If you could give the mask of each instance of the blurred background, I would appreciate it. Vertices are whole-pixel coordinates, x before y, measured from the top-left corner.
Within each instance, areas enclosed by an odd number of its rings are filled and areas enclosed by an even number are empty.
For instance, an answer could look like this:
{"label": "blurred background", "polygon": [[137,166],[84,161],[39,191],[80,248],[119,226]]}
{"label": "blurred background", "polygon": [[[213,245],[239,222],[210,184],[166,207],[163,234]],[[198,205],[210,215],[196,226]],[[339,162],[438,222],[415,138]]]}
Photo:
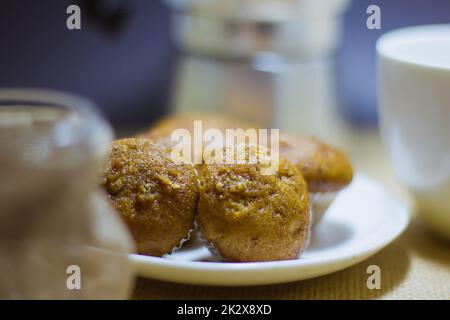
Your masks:
{"label": "blurred background", "polygon": [[[450,0],[321,0],[277,1],[227,0],[173,1],[119,0],[0,0],[0,87],[38,87],[59,89],[87,96],[97,103],[106,117],[116,126],[145,126],[170,111],[200,110],[218,110],[239,115],[290,130],[299,129],[321,135],[331,135],[339,122],[360,127],[376,126],[375,40],[383,33],[392,29],[412,25],[450,22]],[[66,8],[71,4],[80,5],[82,15],[82,30],[71,31],[66,28]],[[381,7],[381,30],[370,30],[366,27],[367,7],[373,3]]]}
{"label": "blurred background", "polygon": [[[399,184],[389,163],[377,129],[377,108],[375,44],[380,35],[390,30],[413,25],[450,23],[450,0],[38,0],[0,0],[0,89],[14,87],[35,87],[66,91],[88,97],[98,105],[104,115],[114,126],[118,136],[130,135],[145,128],[162,116],[176,112],[204,111],[226,113],[257,122],[264,126],[313,134],[343,149],[349,156],[356,171],[375,177],[407,202],[413,203],[404,187]],[[47,225],[56,231],[54,217],[72,232],[78,232],[72,225],[83,218],[76,206],[85,204],[78,197],[77,189],[89,200],[91,190],[80,186],[88,180],[98,181],[91,155],[99,155],[109,141],[109,129],[90,113],[91,121],[65,122],[56,117],[51,119],[55,129],[40,135],[31,130],[21,130],[35,124],[28,119],[9,117],[7,107],[5,120],[0,125],[1,165],[0,202],[3,221],[4,230],[22,230],[23,220],[37,229],[36,235],[48,239]],[[389,279],[396,279],[386,290],[397,298],[394,286],[406,297],[414,297],[418,287],[422,298],[429,296],[428,287],[448,293],[444,279],[448,279],[448,250],[417,231],[415,223],[400,243],[391,247],[384,259]],[[15,278],[3,285],[9,296],[15,279],[31,279],[27,267],[16,252],[17,240],[11,236],[13,246],[5,245],[7,266]],[[73,4],[81,7],[81,30],[67,30],[67,7]],[[369,30],[366,24],[371,4],[381,7],[381,30]],[[66,147],[69,136],[76,140],[75,147],[54,156],[55,163],[35,154],[54,155],[46,150],[54,148],[54,141]],[[29,175],[27,158],[22,150],[33,151],[30,163],[39,163],[43,167]],[[22,238],[32,247],[24,247],[33,261],[39,241],[29,241],[25,231]],[[39,223],[15,213],[29,213],[23,207],[28,203]],[[388,260],[397,262],[399,253],[405,260],[400,269],[389,267]],[[104,279],[118,279],[127,276],[121,267],[118,274]],[[351,268],[348,274],[366,274],[364,265],[359,271]],[[72,159],[78,159],[85,172],[72,165]],[[0,105],[10,106],[11,100],[0,97]],[[51,283],[46,277],[34,277],[30,280]],[[343,275],[338,275],[340,286],[349,283]],[[47,213],[47,208],[51,208],[47,219],[43,219],[35,212]],[[42,294],[41,285],[33,286],[37,294]],[[10,119],[19,126],[10,131]],[[97,254],[98,263],[110,263]],[[61,232],[61,239],[71,236],[70,232]],[[324,297],[328,297],[329,285],[325,285]],[[79,225],[83,233],[92,229]],[[176,297],[182,291],[173,286]],[[60,254],[49,245],[49,252]],[[430,285],[424,287],[422,279],[426,279]],[[15,269],[26,271],[24,277]],[[45,263],[40,267],[49,271]],[[22,92],[19,104],[24,102]],[[168,292],[166,287],[158,293]]]}

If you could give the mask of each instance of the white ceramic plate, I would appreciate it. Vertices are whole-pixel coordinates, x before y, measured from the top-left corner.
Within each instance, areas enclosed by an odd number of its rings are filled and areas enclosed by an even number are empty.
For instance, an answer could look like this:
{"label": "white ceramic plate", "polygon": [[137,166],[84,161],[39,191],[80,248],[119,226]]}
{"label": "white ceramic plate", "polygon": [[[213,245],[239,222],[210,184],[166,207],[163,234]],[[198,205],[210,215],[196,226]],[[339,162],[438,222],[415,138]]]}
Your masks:
{"label": "white ceramic plate", "polygon": [[409,220],[409,209],[381,185],[369,177],[359,174],[355,178],[352,184],[338,196],[316,228],[312,237],[308,250],[297,260],[249,263],[235,263],[215,262],[213,257],[206,248],[198,241],[194,241],[166,258],[152,257],[134,254],[129,256],[137,267],[139,275],[150,278],[188,284],[231,286],[258,285],[279,283],[307,279],[331,273],[346,268],[364,260],[375,253],[394,240],[407,227]]}

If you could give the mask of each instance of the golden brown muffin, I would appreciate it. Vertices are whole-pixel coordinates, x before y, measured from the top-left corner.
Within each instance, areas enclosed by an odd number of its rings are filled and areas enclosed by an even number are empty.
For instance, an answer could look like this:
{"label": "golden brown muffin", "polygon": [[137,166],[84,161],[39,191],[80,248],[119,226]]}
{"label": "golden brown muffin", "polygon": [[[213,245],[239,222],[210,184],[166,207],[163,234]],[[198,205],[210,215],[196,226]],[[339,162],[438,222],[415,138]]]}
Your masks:
{"label": "golden brown muffin", "polygon": [[171,139],[172,132],[176,129],[183,128],[188,130],[193,136],[194,132],[194,122],[200,120],[202,121],[203,131],[214,128],[220,130],[224,136],[227,129],[236,129],[240,128],[246,130],[250,128],[258,128],[255,124],[251,123],[229,116],[217,114],[199,113],[194,113],[190,114],[178,114],[166,117],[160,120],[149,129],[143,136],[172,146],[174,143]]}
{"label": "golden brown muffin", "polygon": [[[239,164],[231,165],[225,164],[203,165],[199,172],[199,185],[200,196],[197,221],[204,238],[211,243],[221,256],[228,261],[245,262],[296,259],[307,245],[310,231],[310,211],[306,184],[299,170],[281,157],[278,172],[272,175],[261,174],[264,166],[260,163],[254,164]],[[247,147],[245,152],[254,152]]]}
{"label": "golden brown muffin", "polygon": [[187,237],[194,224],[198,197],[197,179],[192,166],[176,164],[171,158],[170,151],[165,147],[150,140],[132,138],[128,139],[117,140],[112,143],[111,154],[105,166],[103,185],[109,196],[114,206],[126,222],[137,244],[138,252],[145,255],[160,256],[169,253]]}
{"label": "golden brown muffin", "polygon": [[280,154],[286,158],[298,168],[303,175],[308,185],[308,191],[315,193],[337,192],[352,182],[353,174],[352,167],[345,153],[324,143],[313,137],[292,134],[280,133]]}

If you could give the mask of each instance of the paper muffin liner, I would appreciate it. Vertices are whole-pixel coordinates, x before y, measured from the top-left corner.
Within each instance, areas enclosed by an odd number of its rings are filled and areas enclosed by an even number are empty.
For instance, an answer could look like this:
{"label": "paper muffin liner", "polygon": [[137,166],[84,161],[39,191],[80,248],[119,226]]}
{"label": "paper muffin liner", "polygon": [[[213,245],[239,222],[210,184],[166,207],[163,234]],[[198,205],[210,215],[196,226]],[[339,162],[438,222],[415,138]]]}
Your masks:
{"label": "paper muffin liner", "polygon": [[[197,226],[197,222],[194,219],[194,223],[192,228],[188,231],[187,236],[180,241],[179,245],[175,246],[170,253],[165,254],[164,253],[163,258],[168,256],[172,254],[183,247],[183,245],[191,239],[192,234],[194,234],[198,233],[199,229]],[[195,165],[191,163],[190,166],[192,166],[194,173],[196,177],[197,186],[200,187],[200,182],[198,178],[198,171]]]}
{"label": "paper muffin liner", "polygon": [[312,222],[311,224],[314,228],[329,208],[339,192],[314,193],[310,191],[309,196],[311,206],[312,216]]}
{"label": "paper muffin liner", "polygon": [[172,254],[183,247],[184,243],[188,242],[191,238],[191,236],[196,229],[196,224],[195,222],[193,227],[188,231],[187,236],[180,241],[179,245],[175,246],[170,253],[167,253],[162,256],[164,258]]}
{"label": "paper muffin liner", "polygon": [[222,262],[227,261],[224,257],[222,257],[217,249],[212,243],[213,242],[208,241],[204,235],[203,234],[200,227],[198,225],[196,221],[196,227],[198,239],[206,246],[212,255],[214,261],[215,260],[220,261]]}

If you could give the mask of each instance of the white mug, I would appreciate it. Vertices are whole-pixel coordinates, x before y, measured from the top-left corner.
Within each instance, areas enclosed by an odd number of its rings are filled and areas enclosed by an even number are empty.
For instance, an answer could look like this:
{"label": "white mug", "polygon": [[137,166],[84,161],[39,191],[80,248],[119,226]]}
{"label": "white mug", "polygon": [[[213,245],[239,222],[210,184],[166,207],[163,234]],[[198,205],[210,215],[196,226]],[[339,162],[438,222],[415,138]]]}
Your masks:
{"label": "white mug", "polygon": [[417,203],[418,212],[428,226],[442,237],[450,239],[450,24],[411,27],[386,33],[377,41],[379,101],[380,130],[396,173],[413,195]]}

